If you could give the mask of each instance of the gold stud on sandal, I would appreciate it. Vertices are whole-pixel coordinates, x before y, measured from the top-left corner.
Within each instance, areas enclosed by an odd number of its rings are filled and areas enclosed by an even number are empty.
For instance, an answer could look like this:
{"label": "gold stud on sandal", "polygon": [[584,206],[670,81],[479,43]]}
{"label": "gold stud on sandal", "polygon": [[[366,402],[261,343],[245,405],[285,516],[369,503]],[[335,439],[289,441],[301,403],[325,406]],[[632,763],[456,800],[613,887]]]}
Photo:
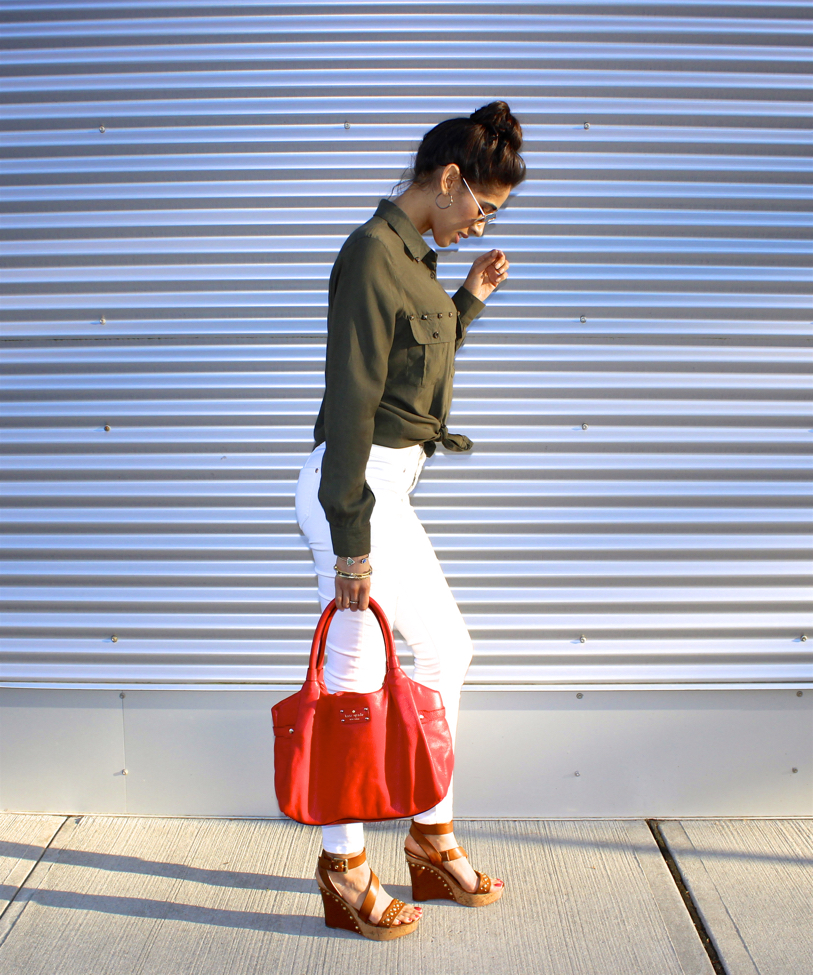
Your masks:
{"label": "gold stud on sandal", "polygon": [[412,933],[418,927],[418,920],[394,924],[396,918],[405,904],[397,899],[393,899],[376,925],[370,922],[370,915],[374,907],[380,887],[379,879],[372,871],[361,907],[357,909],[345,900],[328,875],[328,871],[343,873],[366,862],[366,849],[354,857],[343,857],[330,854],[323,850],[318,862],[317,881],[323,901],[325,922],[328,927],[353,931],[371,940],[387,941]]}
{"label": "gold stud on sandal", "polygon": [[443,863],[467,856],[466,850],[459,846],[449,850],[438,851],[425,839],[424,835],[441,835],[453,832],[453,823],[434,825],[421,824],[413,820],[409,834],[427,855],[421,857],[404,848],[411,875],[413,899],[417,901],[436,899],[451,899],[462,905],[474,907],[485,906],[494,902],[502,896],[505,886],[496,886],[487,875],[475,871],[479,882],[477,890],[473,892],[466,891],[455,877],[443,867]]}

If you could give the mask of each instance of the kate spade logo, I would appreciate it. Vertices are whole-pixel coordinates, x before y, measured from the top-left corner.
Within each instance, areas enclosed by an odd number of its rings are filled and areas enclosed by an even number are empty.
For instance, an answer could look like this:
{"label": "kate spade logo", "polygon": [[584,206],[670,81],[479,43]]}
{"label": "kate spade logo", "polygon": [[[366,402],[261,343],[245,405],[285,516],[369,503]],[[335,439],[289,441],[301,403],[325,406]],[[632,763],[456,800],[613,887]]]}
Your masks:
{"label": "kate spade logo", "polygon": [[340,723],[359,723],[371,720],[370,719],[368,707],[358,709],[339,709]]}

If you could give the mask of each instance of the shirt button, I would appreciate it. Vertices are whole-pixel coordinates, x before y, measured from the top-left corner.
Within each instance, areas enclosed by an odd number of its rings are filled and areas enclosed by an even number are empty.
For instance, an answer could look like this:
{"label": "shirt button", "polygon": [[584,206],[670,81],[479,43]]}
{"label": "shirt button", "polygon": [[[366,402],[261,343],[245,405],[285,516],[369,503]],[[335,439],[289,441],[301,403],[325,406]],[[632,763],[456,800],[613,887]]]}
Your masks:
{"label": "shirt button", "polygon": [[438,331],[434,331],[433,334],[433,338],[437,339],[438,338],[440,333]]}

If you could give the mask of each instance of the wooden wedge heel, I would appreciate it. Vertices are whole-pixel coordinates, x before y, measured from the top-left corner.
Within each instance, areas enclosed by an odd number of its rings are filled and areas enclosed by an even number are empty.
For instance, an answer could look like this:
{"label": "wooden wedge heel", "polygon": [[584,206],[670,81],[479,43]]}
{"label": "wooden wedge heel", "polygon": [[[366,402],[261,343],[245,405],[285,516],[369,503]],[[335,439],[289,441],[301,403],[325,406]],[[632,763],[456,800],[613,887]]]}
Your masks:
{"label": "wooden wedge heel", "polygon": [[357,909],[347,902],[331,880],[328,871],[343,873],[366,862],[366,850],[353,857],[342,857],[329,854],[323,850],[318,862],[317,881],[322,897],[326,927],[353,931],[371,940],[386,941],[401,937],[414,932],[418,925],[418,921],[394,923],[405,903],[394,898],[376,924],[371,923],[370,918],[380,887],[379,879],[372,871],[362,905]]}
{"label": "wooden wedge heel", "polygon": [[459,846],[449,850],[437,851],[424,837],[428,835],[441,835],[453,832],[453,823],[433,825],[420,824],[412,820],[410,835],[424,852],[426,856],[420,856],[404,848],[411,875],[413,900],[420,901],[439,899],[451,899],[464,906],[479,907],[493,903],[501,897],[505,889],[504,885],[496,886],[488,876],[475,870],[479,882],[477,890],[473,892],[466,891],[451,873],[446,870],[443,863],[467,856],[466,850]]}

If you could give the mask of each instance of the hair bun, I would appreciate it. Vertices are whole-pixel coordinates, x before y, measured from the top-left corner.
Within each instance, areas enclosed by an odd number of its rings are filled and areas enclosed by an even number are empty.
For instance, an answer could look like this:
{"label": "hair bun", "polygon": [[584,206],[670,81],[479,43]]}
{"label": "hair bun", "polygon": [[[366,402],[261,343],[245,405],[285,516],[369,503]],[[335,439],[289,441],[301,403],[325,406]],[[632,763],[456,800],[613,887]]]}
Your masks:
{"label": "hair bun", "polygon": [[470,119],[482,125],[488,130],[492,131],[498,139],[504,139],[514,151],[518,152],[522,144],[522,129],[520,124],[511,112],[509,106],[504,101],[495,101],[478,109],[470,115]]}
{"label": "hair bun", "polygon": [[444,120],[425,133],[416,153],[410,175],[410,182],[423,188],[433,185],[442,169],[454,163],[467,183],[487,189],[494,187],[516,187],[526,177],[526,165],[519,152],[522,142],[522,128],[505,102],[496,101],[480,108],[469,116],[457,117]]}

